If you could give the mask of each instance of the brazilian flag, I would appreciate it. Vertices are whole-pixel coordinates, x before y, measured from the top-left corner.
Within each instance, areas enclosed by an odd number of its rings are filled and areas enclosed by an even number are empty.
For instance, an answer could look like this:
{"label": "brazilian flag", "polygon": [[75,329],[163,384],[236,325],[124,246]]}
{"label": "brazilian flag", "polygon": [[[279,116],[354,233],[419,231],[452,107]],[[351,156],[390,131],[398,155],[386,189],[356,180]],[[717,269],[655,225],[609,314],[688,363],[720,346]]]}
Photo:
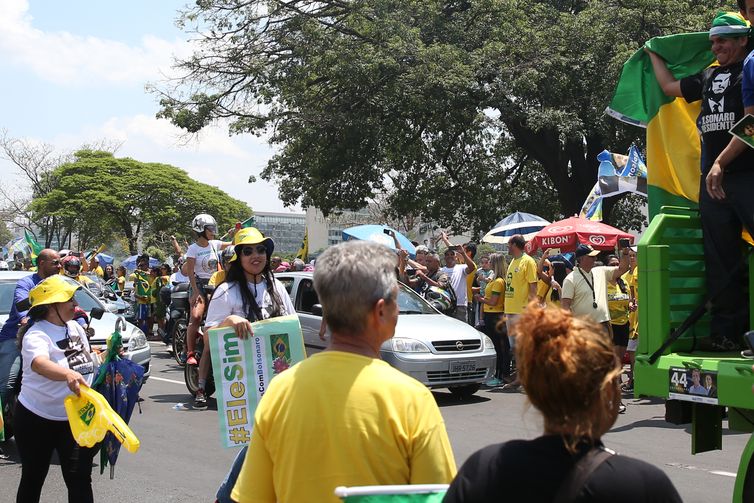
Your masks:
{"label": "brazilian flag", "polygon": [[33,265],[36,266],[37,257],[42,250],[42,246],[35,240],[33,235],[27,230],[24,230],[25,235],[25,239],[30,248],[31,252],[31,260]]}
{"label": "brazilian flag", "polygon": [[[647,148],[647,171],[649,210],[650,219],[665,205],[696,207],[699,199],[701,146],[696,121],[702,102],[687,103],[684,99],[665,95],[655,76],[649,56],[641,48],[625,63],[612,101],[606,112],[610,115],[630,124],[646,128]],[[644,46],[664,59],[673,77],[680,79],[697,74],[715,62],[708,31],[651,38]]]}
{"label": "brazilian flag", "polygon": [[350,487],[337,487],[334,494],[345,503],[441,503],[448,488],[447,484],[421,484],[417,485],[366,486]]}

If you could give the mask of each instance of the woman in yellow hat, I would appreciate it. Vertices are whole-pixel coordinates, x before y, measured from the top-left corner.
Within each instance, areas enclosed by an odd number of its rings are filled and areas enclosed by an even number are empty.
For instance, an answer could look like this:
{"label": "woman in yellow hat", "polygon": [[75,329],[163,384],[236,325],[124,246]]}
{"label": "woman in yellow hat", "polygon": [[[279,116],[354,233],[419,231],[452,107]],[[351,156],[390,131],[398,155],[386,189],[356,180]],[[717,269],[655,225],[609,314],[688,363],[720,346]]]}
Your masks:
{"label": "woman in yellow hat", "polygon": [[[233,238],[234,252],[224,282],[217,287],[210,302],[205,323],[205,347],[209,347],[207,336],[208,329],[219,327],[233,327],[239,337],[248,337],[251,333],[251,322],[274,317],[295,314],[295,309],[284,285],[274,278],[270,265],[270,259],[274,249],[274,242],[270,237],[265,237],[258,229],[252,227],[239,230]],[[203,390],[211,364],[208,351],[205,357],[201,358],[199,372],[199,388],[193,404],[197,407],[206,407],[206,397]]]}
{"label": "woman in yellow hat", "polygon": [[73,320],[76,303],[74,295],[81,286],[61,275],[52,275],[35,286],[29,293],[30,308],[28,315],[30,322],[19,330],[18,336],[23,364],[21,390],[15,410],[14,421],[16,441],[22,464],[22,473],[16,501],[38,502],[53,451],[57,452],[70,501],[93,502],[91,483],[92,460],[97,448],[79,447],[73,438],[64,406],[64,398],[71,393],[79,394],[81,385],[90,385],[95,374],[96,367],[84,329]]}

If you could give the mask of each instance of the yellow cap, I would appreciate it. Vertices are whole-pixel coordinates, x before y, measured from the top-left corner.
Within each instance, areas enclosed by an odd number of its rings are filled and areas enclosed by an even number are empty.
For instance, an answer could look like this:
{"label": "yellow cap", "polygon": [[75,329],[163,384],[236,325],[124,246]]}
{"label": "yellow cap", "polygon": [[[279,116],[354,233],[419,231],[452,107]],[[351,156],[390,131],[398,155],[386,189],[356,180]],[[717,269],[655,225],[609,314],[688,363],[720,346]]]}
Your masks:
{"label": "yellow cap", "polygon": [[[239,246],[247,245],[262,244],[266,246],[268,255],[272,254],[274,250],[274,241],[270,238],[264,236],[257,228],[251,227],[246,228],[242,228],[235,233],[233,240],[233,244],[237,250]],[[230,261],[235,261],[237,257],[237,253],[234,254]]]}
{"label": "yellow cap", "polygon": [[29,291],[29,300],[32,308],[38,306],[65,302],[69,301],[81,286],[59,274],[55,274],[45,279]]}

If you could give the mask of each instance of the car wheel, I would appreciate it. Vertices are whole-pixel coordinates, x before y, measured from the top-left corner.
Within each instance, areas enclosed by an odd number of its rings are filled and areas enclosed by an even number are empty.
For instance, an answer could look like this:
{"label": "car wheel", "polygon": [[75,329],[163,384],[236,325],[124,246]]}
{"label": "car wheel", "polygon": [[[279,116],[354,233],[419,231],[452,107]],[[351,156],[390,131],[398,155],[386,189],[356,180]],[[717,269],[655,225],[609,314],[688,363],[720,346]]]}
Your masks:
{"label": "car wheel", "polygon": [[479,384],[466,384],[468,385],[455,386],[449,387],[449,391],[455,396],[462,399],[467,399],[474,395],[480,388],[482,386]]}

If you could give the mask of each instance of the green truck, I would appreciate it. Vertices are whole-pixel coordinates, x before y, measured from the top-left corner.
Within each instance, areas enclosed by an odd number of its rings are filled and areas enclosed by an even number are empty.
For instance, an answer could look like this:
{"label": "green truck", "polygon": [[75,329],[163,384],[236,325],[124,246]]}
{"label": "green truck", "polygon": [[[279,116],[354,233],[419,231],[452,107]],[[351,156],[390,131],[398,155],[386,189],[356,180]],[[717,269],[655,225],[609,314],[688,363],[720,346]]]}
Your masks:
{"label": "green truck", "polygon": [[[696,340],[709,334],[709,315],[702,316],[665,349],[660,351],[669,337],[705,299],[704,261],[700,220],[697,208],[664,206],[654,216],[638,245],[639,289],[639,337],[635,366],[635,395],[666,398],[666,419],[676,423],[692,422],[691,449],[694,454],[722,448],[723,420],[727,412],[728,428],[735,431],[754,432],[753,360],[742,358],[740,353],[707,353],[694,351]],[[749,440],[742,454],[735,483],[733,502],[754,502],[754,434]],[[754,295],[749,295],[752,318],[749,326],[754,326]],[[749,292],[754,293],[754,273],[749,278]],[[749,254],[749,270],[754,271],[754,255]]]}

